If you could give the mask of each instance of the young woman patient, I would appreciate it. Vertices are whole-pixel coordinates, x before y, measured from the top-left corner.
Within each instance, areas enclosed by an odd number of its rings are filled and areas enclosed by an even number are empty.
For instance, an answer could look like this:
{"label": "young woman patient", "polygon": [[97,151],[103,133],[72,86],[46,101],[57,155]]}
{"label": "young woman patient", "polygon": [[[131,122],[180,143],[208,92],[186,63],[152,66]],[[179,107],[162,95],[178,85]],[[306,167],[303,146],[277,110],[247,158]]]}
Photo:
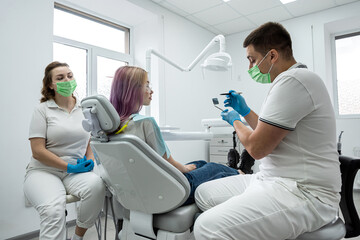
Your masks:
{"label": "young woman patient", "polygon": [[129,66],[125,66],[118,69],[115,74],[111,88],[110,101],[113,105],[120,116],[121,124],[116,132],[135,135],[143,140],[161,156],[185,175],[189,182],[191,187],[190,195],[184,205],[194,203],[194,193],[197,187],[203,183],[211,180],[239,174],[241,172],[227,166],[215,163],[208,163],[202,160],[188,163],[184,165],[174,160],[165,142],[162,137],[159,127],[153,117],[145,116],[138,114],[143,105],[147,106],[151,104],[153,90],[150,87],[146,71],[141,68]]}

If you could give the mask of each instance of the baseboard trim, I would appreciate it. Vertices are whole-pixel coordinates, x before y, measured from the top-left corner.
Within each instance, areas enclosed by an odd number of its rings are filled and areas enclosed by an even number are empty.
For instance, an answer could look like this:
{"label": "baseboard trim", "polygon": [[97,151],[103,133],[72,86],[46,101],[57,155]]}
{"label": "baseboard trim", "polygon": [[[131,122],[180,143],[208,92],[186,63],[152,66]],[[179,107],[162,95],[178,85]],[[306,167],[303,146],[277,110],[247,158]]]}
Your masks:
{"label": "baseboard trim", "polygon": [[[34,231],[27,233],[14,237],[6,239],[7,240],[30,240],[28,239],[39,237],[39,232],[41,231],[37,230],[35,231]],[[67,222],[67,227],[71,227],[76,225],[76,219],[72,220]]]}

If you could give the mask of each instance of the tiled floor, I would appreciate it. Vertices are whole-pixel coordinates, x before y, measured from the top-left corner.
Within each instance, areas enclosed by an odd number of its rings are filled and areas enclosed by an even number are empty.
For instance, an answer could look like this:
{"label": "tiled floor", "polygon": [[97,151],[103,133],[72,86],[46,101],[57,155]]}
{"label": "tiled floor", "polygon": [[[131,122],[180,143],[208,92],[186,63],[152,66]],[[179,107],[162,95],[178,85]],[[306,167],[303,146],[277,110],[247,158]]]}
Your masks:
{"label": "tiled floor", "polygon": [[[115,238],[115,232],[116,232],[114,223],[111,216],[109,216],[107,220],[106,233],[106,239],[109,240],[114,240]],[[98,234],[95,227],[93,227],[89,229],[85,235],[84,240],[98,240]],[[102,235],[101,239],[104,240],[105,233],[104,232],[105,219],[104,216],[101,220],[102,232],[101,237]],[[69,227],[69,236],[72,236],[75,230],[75,227],[71,227],[70,229]]]}
{"label": "tiled floor", "polygon": [[[107,222],[106,240],[111,240],[115,239],[115,232],[116,232],[114,224],[111,217],[108,217]],[[98,237],[97,232],[95,227],[91,227],[87,232],[84,238],[84,240],[98,240]],[[354,200],[356,204],[357,212],[360,213],[360,190],[354,192]],[[76,227],[70,227],[69,230],[68,235],[71,236],[73,235],[75,228]],[[102,230],[104,231],[105,219],[104,216],[101,220]],[[352,240],[360,240],[360,236],[355,238],[349,238]],[[31,238],[33,239],[28,239],[31,240],[37,240],[40,238]],[[104,239],[104,233],[103,231],[102,235],[102,239]]]}
{"label": "tiled floor", "polygon": [[[115,232],[116,232],[114,223],[110,215],[107,220],[106,229],[107,229],[106,234],[106,239],[109,240],[114,240],[115,238]],[[98,240],[98,234],[95,226],[91,227],[93,228],[88,229],[84,237],[84,240]],[[103,217],[101,218],[102,234],[101,233],[102,238],[100,239],[104,240],[105,232],[104,234],[105,221],[105,217]],[[71,238],[74,233],[75,229],[75,226],[73,226],[68,228],[68,238]],[[40,238],[37,237],[29,239],[30,240],[40,240],[38,239]]]}

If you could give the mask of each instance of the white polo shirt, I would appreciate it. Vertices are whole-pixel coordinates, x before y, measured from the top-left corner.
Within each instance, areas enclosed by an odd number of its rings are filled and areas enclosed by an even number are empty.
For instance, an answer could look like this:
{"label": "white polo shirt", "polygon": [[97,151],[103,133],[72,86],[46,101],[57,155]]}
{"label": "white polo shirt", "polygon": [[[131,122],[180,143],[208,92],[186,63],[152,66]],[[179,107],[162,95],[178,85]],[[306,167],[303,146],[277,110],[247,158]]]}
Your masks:
{"label": "white polo shirt", "polygon": [[[76,104],[70,113],[66,110],[58,106],[54,100],[49,100],[40,104],[35,108],[30,125],[29,134],[29,139],[34,138],[46,138],[46,149],[63,159],[65,161],[74,164],[78,158],[82,158],[85,154],[90,137],[90,133],[85,131],[82,126],[82,121],[84,117],[78,100],[76,100]],[[32,157],[30,163],[27,169],[42,168],[48,168],[57,169],[45,165]]]}
{"label": "white polo shirt", "polygon": [[264,177],[280,177],[295,180],[300,187],[310,192],[324,202],[337,207],[340,199],[339,193],[341,190],[341,177],[338,156],[336,145],[336,127],[334,111],[328,92],[322,80],[314,73],[304,68],[298,68],[299,62],[288,70],[282,73],[274,80],[262,107],[259,117],[260,121],[291,131],[287,135],[273,151],[273,152],[261,160],[260,171]]}

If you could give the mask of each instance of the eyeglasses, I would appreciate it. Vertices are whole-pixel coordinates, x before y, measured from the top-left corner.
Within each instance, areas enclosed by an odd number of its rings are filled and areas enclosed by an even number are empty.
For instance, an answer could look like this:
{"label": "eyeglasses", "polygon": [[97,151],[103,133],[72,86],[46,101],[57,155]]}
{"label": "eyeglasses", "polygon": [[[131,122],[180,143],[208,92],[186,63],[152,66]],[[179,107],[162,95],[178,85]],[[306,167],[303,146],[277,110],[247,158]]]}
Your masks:
{"label": "eyeglasses", "polygon": [[146,89],[150,91],[152,91],[152,84],[149,83],[146,85]]}

